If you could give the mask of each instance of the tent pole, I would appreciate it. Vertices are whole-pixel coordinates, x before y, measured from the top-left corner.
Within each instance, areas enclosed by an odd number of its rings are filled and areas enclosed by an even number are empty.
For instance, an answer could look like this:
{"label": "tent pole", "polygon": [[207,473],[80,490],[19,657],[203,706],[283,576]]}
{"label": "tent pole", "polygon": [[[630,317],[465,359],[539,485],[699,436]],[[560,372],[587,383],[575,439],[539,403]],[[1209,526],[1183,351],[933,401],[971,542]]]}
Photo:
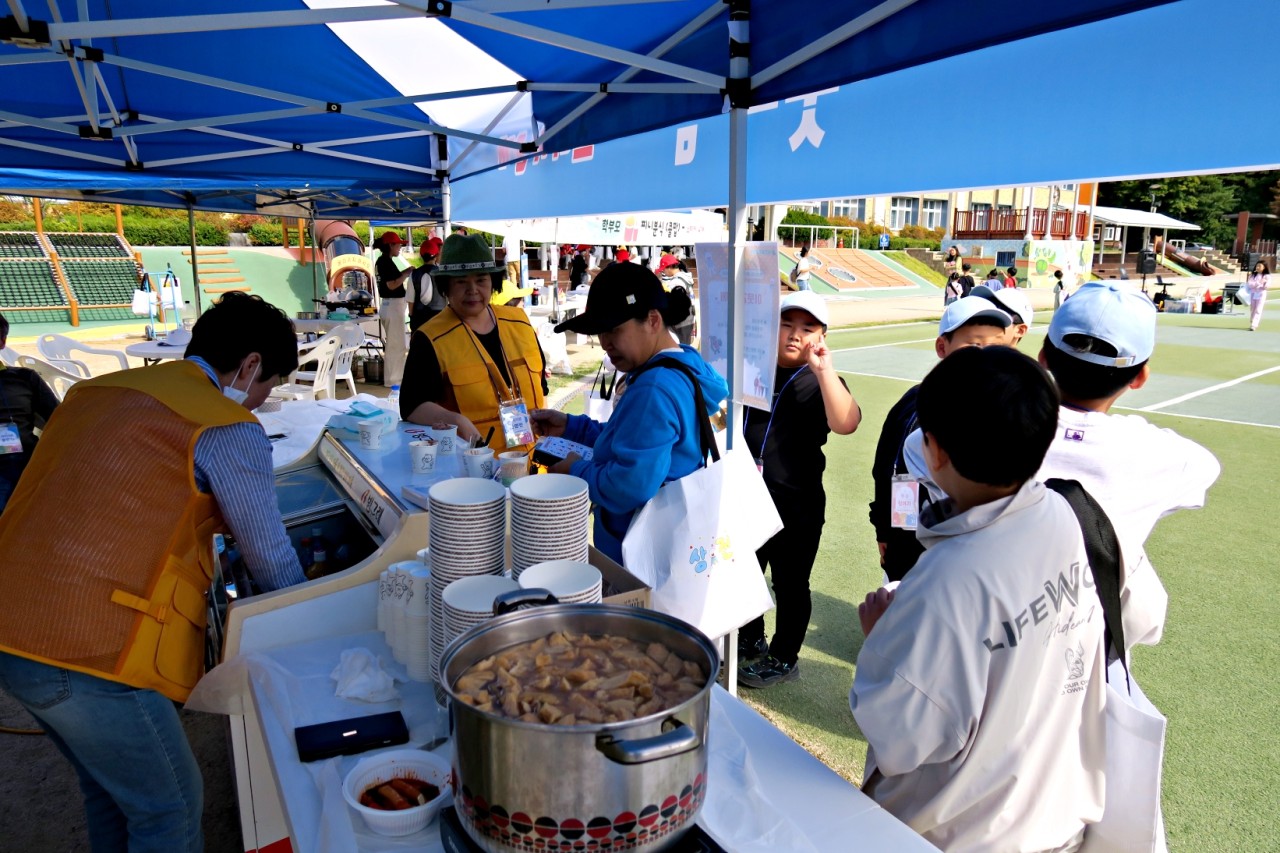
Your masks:
{"label": "tent pole", "polygon": [[445,239],[450,235],[452,227],[451,194],[450,182],[447,172],[440,180],[442,216]]}
{"label": "tent pole", "polygon": [[738,363],[744,346],[744,329],[742,312],[737,310],[740,301],[739,276],[744,254],[743,240],[746,230],[747,122],[750,93],[750,76],[748,52],[750,5],[743,0],[731,0],[729,13],[730,65],[728,84],[731,108],[729,114],[729,179],[728,236],[730,249],[727,273],[728,314],[727,323],[730,333],[726,380],[730,391],[730,402],[727,415],[727,447],[733,449],[741,415],[741,392],[742,372]]}
{"label": "tent pole", "polygon": [[192,289],[194,305],[197,318],[201,316],[202,311],[199,293],[199,278],[194,211],[191,200],[188,198],[188,209],[190,256],[192,271]]}
{"label": "tent pole", "polygon": [[313,203],[311,208],[310,223],[312,250],[310,261],[313,283],[313,300],[322,298],[319,292],[317,261],[318,250],[315,208]]}

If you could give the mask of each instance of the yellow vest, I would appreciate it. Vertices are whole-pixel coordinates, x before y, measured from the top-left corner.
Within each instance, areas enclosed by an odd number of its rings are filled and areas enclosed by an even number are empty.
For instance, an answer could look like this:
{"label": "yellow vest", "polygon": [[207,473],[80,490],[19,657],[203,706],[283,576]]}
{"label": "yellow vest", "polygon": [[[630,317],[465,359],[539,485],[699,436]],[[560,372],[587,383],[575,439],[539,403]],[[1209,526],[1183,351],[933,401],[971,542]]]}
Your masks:
{"label": "yellow vest", "polygon": [[183,702],[203,672],[207,593],[213,574],[212,536],[223,524],[215,498],[196,489],[193,454],[198,436],[209,427],[257,421],[250,412],[225,397],[196,363],[178,360],[151,367],[118,372],[75,384],[56,410],[0,522],[0,651],[157,692]]}
{"label": "yellow vest", "polygon": [[500,453],[513,448],[507,447],[499,415],[499,400],[511,398],[513,389],[524,401],[530,411],[543,406],[542,377],[544,366],[536,335],[525,313],[518,307],[491,306],[497,321],[499,339],[516,389],[508,386],[488,352],[470,329],[449,306],[417,330],[431,341],[444,380],[446,398],[439,402],[446,408],[466,416],[484,437],[492,426],[495,432],[488,445]]}

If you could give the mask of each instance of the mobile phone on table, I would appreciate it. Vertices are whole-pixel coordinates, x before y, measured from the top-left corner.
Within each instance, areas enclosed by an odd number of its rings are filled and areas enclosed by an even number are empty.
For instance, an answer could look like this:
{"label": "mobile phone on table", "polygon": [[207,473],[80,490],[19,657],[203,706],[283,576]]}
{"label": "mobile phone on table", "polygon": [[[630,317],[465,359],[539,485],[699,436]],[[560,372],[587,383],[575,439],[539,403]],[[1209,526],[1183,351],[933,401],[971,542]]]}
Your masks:
{"label": "mobile phone on table", "polygon": [[300,761],[307,762],[343,755],[355,754],[369,750],[408,742],[408,730],[401,711],[390,712],[322,723],[295,728],[295,738]]}

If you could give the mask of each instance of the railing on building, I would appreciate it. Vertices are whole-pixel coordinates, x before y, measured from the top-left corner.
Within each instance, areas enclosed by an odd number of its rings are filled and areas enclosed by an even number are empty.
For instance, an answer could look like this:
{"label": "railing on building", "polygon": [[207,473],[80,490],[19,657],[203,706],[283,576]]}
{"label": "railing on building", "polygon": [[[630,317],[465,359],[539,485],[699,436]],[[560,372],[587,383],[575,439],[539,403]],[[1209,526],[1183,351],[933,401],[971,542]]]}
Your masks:
{"label": "railing on building", "polygon": [[1070,210],[1051,211],[1041,208],[1032,208],[1031,213],[1031,228],[1026,228],[1026,209],[1006,210],[984,209],[954,211],[952,237],[956,239],[1022,239],[1028,236],[1044,239],[1086,239],[1089,235],[1089,216],[1087,212],[1078,212],[1073,215]]}

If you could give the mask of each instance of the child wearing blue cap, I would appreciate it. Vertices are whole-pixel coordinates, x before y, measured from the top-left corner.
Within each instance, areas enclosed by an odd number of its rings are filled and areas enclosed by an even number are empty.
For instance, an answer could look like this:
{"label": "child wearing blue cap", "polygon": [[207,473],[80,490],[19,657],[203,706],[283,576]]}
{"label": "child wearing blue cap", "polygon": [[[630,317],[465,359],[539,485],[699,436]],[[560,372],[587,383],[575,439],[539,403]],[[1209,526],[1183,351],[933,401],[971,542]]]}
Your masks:
{"label": "child wearing blue cap", "polygon": [[1054,314],[1039,358],[1055,378],[1062,398],[1057,432],[1037,477],[1042,480],[1055,477],[1075,479],[1100,503],[1116,530],[1123,557],[1122,612],[1126,644],[1156,644],[1162,635],[1168,597],[1143,548],[1158,519],[1178,510],[1203,507],[1207,491],[1220,474],[1220,464],[1210,451],[1168,429],[1157,427],[1138,415],[1113,414],[1111,410],[1128,390],[1142,388],[1150,376],[1149,360],[1154,350],[1157,311],[1146,296],[1113,283],[1093,282],[1084,285]]}

